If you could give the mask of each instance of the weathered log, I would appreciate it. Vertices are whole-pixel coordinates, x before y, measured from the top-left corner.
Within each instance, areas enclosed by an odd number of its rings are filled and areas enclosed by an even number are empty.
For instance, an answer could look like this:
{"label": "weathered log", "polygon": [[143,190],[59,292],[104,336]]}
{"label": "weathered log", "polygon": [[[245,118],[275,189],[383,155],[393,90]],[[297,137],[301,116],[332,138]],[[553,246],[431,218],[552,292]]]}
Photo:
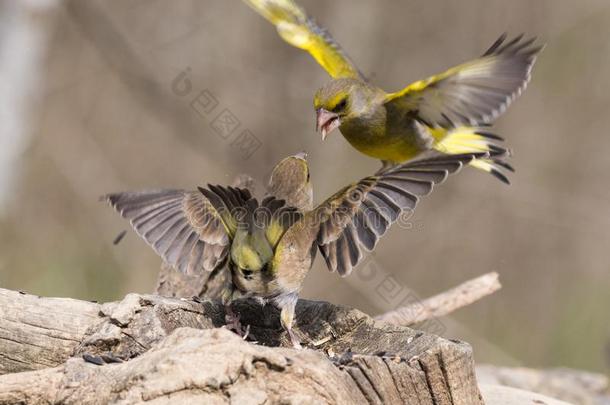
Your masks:
{"label": "weathered log", "polygon": [[[250,335],[257,343],[246,342],[230,332],[217,329],[224,324],[224,309],[218,302],[167,298],[151,295],[129,294],[123,301],[101,305],[61,299],[61,311],[54,311],[55,299],[43,298],[0,290],[12,302],[10,313],[5,310],[0,317],[0,329],[5,337],[0,342],[0,362],[5,373],[36,369],[68,362],[56,368],[0,376],[0,403],[49,403],[55,401],[70,403],[102,403],[121,400],[128,403],[154,399],[160,403],[190,399],[198,401],[217,400],[221,402],[242,395],[269,399],[273,403],[279,398],[303,399],[302,403],[310,403],[312,398],[319,402],[358,403],[469,404],[482,403],[475,379],[471,347],[465,343],[448,340],[404,327],[377,322],[359,311],[326,303],[301,300],[297,307],[297,331],[307,349],[299,351],[290,348],[290,342],[280,325],[278,311],[270,306],[263,307],[252,301],[235,302],[233,308],[241,317],[242,324],[250,326]],[[65,325],[79,318],[80,329],[73,331],[60,356],[49,344],[31,345],[32,338],[44,339],[37,330],[50,324]],[[96,355],[109,353],[128,362],[116,365],[94,366],[81,360],[84,353]],[[19,351],[21,362],[7,361],[7,350]],[[29,312],[46,314],[44,319],[29,316]],[[50,359],[43,364],[36,358],[41,356]]]}
{"label": "weathered log", "polygon": [[55,366],[62,363],[73,353],[74,347],[81,342],[88,328],[102,320],[98,315],[101,306],[91,302],[60,298],[43,298],[10,290],[0,289],[0,374]]}
{"label": "weathered log", "polygon": [[222,329],[202,330],[180,327],[146,353],[128,362],[99,366],[89,364],[78,358],[72,358],[60,367],[27,373],[7,375],[0,378],[0,404],[29,403],[61,403],[70,404],[119,402],[125,404],[147,402],[160,403],[186,403],[192,401],[196,403],[298,403],[303,404],[326,403],[350,404],[365,403],[387,404],[478,403],[466,400],[451,402],[451,396],[459,392],[447,393],[450,397],[432,402],[423,373],[409,362],[373,356],[357,356],[340,366],[334,365],[322,352],[310,350],[298,351],[286,348],[268,348],[247,343],[231,332]]}

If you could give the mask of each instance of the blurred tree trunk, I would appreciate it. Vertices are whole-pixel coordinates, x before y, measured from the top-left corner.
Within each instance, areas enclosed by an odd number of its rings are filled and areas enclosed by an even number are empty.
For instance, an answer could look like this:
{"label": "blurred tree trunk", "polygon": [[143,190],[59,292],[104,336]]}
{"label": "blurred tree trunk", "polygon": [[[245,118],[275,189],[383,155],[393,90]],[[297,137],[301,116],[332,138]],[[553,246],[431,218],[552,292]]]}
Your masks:
{"label": "blurred tree trunk", "polygon": [[18,157],[27,146],[30,130],[29,125],[34,108],[35,101],[34,94],[39,92],[38,87],[44,84],[40,82],[40,70],[46,51],[49,25],[54,21],[56,0],[40,1],[33,0],[13,1],[0,1],[0,75],[1,79],[0,84],[0,215],[7,201],[18,174]]}

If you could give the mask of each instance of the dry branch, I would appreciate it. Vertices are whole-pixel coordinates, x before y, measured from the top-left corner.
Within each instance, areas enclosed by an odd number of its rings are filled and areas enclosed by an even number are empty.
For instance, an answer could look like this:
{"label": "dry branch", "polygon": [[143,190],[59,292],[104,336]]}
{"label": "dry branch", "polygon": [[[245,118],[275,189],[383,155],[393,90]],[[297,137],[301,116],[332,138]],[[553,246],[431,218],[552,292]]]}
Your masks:
{"label": "dry branch", "polygon": [[419,302],[376,316],[375,319],[381,321],[397,325],[408,326],[431,319],[441,317],[453,312],[458,309],[468,305],[500,289],[501,285],[499,282],[497,273],[493,272],[481,276],[463,283],[454,288]]}

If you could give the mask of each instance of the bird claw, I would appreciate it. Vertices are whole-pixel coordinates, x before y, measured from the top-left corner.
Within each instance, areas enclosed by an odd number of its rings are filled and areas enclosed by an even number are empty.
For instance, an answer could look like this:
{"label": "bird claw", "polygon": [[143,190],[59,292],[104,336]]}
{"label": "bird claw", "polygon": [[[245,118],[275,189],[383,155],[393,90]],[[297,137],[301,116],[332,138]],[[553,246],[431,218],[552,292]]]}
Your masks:
{"label": "bird claw", "polygon": [[249,336],[250,332],[250,325],[247,325],[245,329],[240,321],[240,316],[234,312],[228,304],[225,308],[225,318],[226,328],[232,331],[241,337],[245,340]]}
{"label": "bird claw", "polygon": [[248,337],[250,333],[250,325],[247,325],[245,329],[244,333],[242,337],[243,340],[246,340]]}
{"label": "bird claw", "polygon": [[303,347],[301,346],[299,338],[296,335],[292,330],[288,330],[289,337],[292,345],[294,349],[299,350],[303,349]]}

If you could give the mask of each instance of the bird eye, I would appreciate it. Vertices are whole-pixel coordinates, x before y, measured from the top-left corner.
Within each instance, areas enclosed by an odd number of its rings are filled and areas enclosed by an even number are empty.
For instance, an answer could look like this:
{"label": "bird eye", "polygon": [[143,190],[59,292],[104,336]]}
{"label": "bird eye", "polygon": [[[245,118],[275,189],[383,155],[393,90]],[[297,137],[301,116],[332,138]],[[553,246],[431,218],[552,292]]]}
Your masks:
{"label": "bird eye", "polygon": [[251,276],[253,272],[252,270],[242,269],[242,272],[245,277],[249,277]]}
{"label": "bird eye", "polygon": [[343,98],[335,107],[333,111],[336,112],[343,110],[347,105],[347,98]]}

